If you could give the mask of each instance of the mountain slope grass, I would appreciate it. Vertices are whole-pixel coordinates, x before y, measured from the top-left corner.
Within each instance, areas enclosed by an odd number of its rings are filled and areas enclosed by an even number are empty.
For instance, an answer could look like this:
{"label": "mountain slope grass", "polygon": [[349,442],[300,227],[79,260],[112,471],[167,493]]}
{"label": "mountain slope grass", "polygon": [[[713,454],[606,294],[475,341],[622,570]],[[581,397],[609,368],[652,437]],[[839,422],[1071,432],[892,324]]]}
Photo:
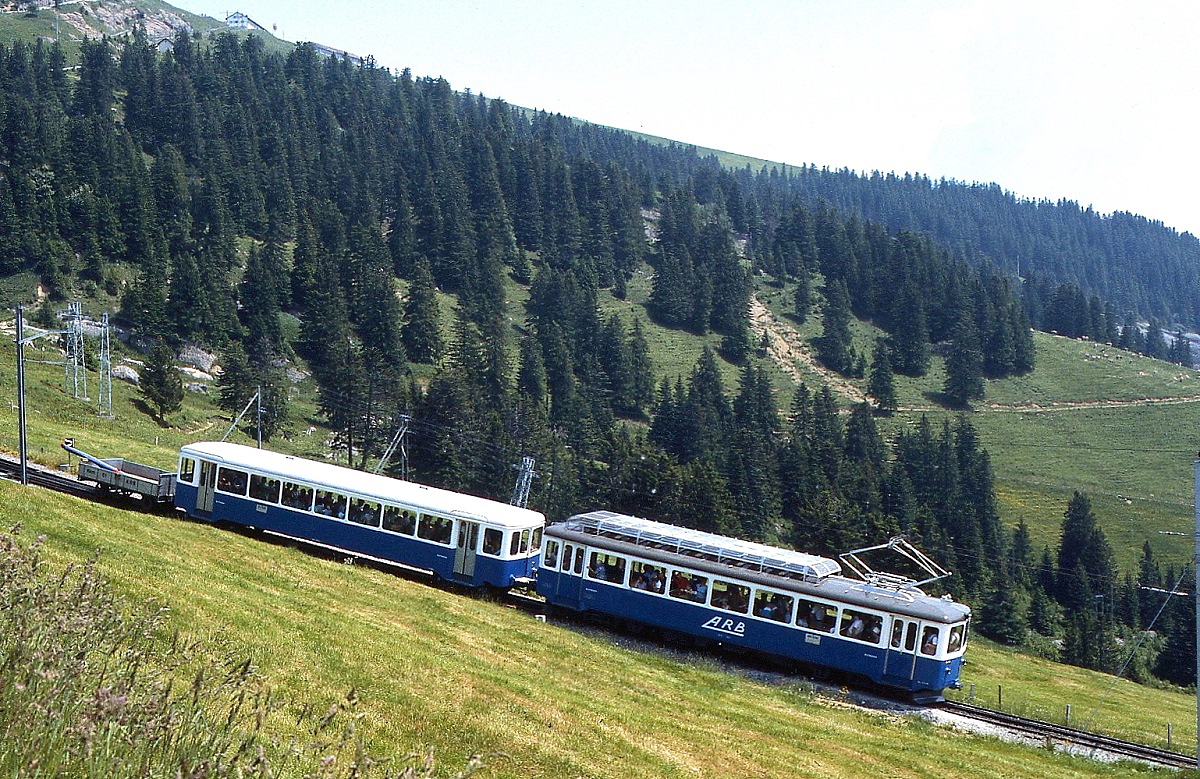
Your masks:
{"label": "mountain slope grass", "polygon": [[[1181,564],[1191,556],[1190,541],[1159,531],[1192,532],[1193,461],[1200,444],[1188,431],[1200,429],[1200,373],[1100,344],[1035,332],[1036,369],[1028,375],[987,382],[986,397],[966,412],[992,459],[1002,519],[1012,528],[1025,519],[1036,543],[1056,549],[1066,505],[1075,489],[1088,493],[1098,520],[1110,540],[1120,569],[1134,570],[1146,539],[1159,559]],[[878,420],[884,436],[891,439],[926,415],[937,426],[963,412],[940,405],[945,361],[935,354],[926,377],[895,377],[900,412]],[[759,286],[758,296],[771,310],[779,326],[794,329],[805,341],[812,336],[814,316],[802,327],[788,316],[790,295]],[[866,323],[854,321],[855,349],[869,355],[880,332]],[[856,388],[865,389],[865,379],[851,379]],[[853,402],[843,395],[838,400],[846,408]]]}
{"label": "mountain slope grass", "polygon": [[[1111,766],[963,734],[911,720],[849,708],[788,685],[771,686],[726,673],[711,659],[684,660],[622,646],[623,641],[541,622],[496,603],[446,591],[383,572],[315,557],[281,545],[181,519],[128,513],[29,488],[0,483],[0,517],[25,519],[26,535],[46,534],[45,554],[54,565],[84,559],[101,546],[100,568],[128,598],[164,601],[172,606],[171,622],[189,637],[248,656],[289,705],[268,726],[285,739],[294,714],[335,704],[353,688],[359,699],[359,729],[371,754],[399,753],[428,744],[445,765],[463,764],[470,754],[485,753],[486,776],[541,777],[724,777],[993,776],[1022,777],[1131,776],[1141,769]],[[1095,689],[1097,675],[1078,674]]]}

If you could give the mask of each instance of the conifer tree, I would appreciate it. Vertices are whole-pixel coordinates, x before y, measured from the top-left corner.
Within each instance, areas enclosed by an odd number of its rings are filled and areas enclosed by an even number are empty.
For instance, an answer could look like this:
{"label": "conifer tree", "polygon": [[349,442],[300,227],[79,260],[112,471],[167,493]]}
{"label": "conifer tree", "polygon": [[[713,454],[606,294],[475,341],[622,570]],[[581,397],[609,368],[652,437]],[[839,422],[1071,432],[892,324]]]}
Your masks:
{"label": "conifer tree", "polygon": [[802,265],[798,270],[796,285],[793,291],[793,311],[799,323],[805,324],[812,304],[811,280],[808,272]]}
{"label": "conifer tree", "polygon": [[959,322],[952,335],[953,339],[950,352],[946,360],[946,377],[943,390],[953,403],[960,406],[966,405],[970,400],[982,398],[985,392],[983,374],[983,358],[979,342],[978,332],[973,319],[965,318]]}
{"label": "conifer tree", "polygon": [[847,373],[853,365],[854,356],[852,352],[849,324],[851,315],[849,301],[845,283],[839,279],[827,284],[825,290],[825,302],[822,309],[823,325],[823,333],[814,341],[819,359],[829,368],[842,373]]}
{"label": "conifer tree", "polygon": [[437,300],[433,277],[425,257],[418,257],[415,262],[415,269],[404,311],[404,323],[402,331],[404,346],[410,359],[416,362],[430,364],[435,363],[443,353],[444,345],[440,325],[440,307]]}
{"label": "conifer tree", "polygon": [[174,363],[174,353],[166,343],[160,340],[155,342],[139,373],[139,393],[149,405],[160,423],[165,424],[166,416],[179,410],[182,406],[184,391],[182,379]]}
{"label": "conifer tree", "polygon": [[885,339],[881,338],[876,341],[868,377],[867,392],[875,401],[878,409],[882,412],[889,414],[897,410],[898,404],[895,391],[894,378],[890,357],[890,351]]}
{"label": "conifer tree", "polygon": [[653,365],[648,343],[645,337],[640,319],[635,317],[628,343],[630,387],[629,391],[632,408],[641,413],[650,406],[654,399],[654,388]]}

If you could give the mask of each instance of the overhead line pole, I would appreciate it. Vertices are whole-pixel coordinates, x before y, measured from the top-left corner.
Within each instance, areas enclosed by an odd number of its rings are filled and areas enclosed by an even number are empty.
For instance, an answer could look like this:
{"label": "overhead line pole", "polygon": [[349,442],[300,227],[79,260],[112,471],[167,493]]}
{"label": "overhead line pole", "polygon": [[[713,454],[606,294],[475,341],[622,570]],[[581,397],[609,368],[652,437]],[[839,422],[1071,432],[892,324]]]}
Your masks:
{"label": "overhead line pole", "polygon": [[24,396],[24,352],[23,307],[19,305],[16,308],[17,379],[18,398],[19,455],[20,461],[20,476],[22,485],[28,486],[26,435],[26,420]]}
{"label": "overhead line pole", "polygon": [[1200,769],[1200,453],[1198,453],[1198,459],[1194,461],[1194,498],[1195,530],[1194,534],[1195,550],[1194,568],[1195,582],[1193,589],[1195,594],[1196,639],[1196,661],[1197,719],[1197,768]]}
{"label": "overhead line pole", "polygon": [[18,305],[15,309],[16,315],[17,378],[20,475],[22,485],[29,486],[28,475],[27,436],[24,368],[24,349],[25,345],[39,338],[52,335],[61,335],[66,331],[47,331],[41,332],[27,338],[24,337],[23,314],[23,306]]}

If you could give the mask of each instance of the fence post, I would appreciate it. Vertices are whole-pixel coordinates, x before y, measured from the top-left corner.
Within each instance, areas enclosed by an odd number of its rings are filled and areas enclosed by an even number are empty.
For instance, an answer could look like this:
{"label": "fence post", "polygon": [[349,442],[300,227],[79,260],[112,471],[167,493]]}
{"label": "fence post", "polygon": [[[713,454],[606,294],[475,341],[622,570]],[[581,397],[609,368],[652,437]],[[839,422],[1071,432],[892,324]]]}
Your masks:
{"label": "fence post", "polygon": [[1002,685],[998,685],[997,709],[1002,711],[1003,707],[1003,692]]}
{"label": "fence post", "polygon": [[1071,704],[1066,704],[1065,721],[1065,725],[1069,726],[1070,724],[1072,707]]}

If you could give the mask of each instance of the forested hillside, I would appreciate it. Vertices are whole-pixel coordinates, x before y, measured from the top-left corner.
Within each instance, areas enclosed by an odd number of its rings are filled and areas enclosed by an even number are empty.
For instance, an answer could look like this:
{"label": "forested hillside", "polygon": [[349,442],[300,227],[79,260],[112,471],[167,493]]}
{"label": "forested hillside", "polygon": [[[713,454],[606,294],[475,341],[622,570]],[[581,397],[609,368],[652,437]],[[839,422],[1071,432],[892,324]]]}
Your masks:
{"label": "forested hillside", "polygon": [[782,178],[788,190],[810,203],[824,199],[846,213],[856,213],[891,230],[909,230],[928,235],[976,265],[994,265],[1010,276],[1035,274],[1057,283],[1073,283],[1087,293],[1112,302],[1118,312],[1158,318],[1168,325],[1200,325],[1200,239],[1128,211],[1102,215],[1073,201],[1032,201],[1019,198],[995,184],[969,184],[914,175],[879,174],[863,175],[844,170],[833,171],[812,166],[790,169]]}
{"label": "forested hillside", "polygon": [[[506,497],[520,454],[536,455],[540,470],[534,503],[554,520],[581,509],[604,507],[830,554],[905,531],[960,575],[951,580],[954,595],[981,604],[980,627],[1008,639],[1028,629],[1067,639],[1068,659],[1098,668],[1114,658],[1102,648],[1138,626],[1138,582],[1127,578],[1129,611],[1099,631],[1079,599],[1117,575],[1103,538],[1079,509],[1090,554],[1080,558],[1074,541],[1055,554],[1000,526],[990,462],[970,421],[917,425],[888,451],[876,426],[894,373],[924,376],[936,344],[946,352],[945,403],[963,404],[983,393],[984,380],[1029,372],[1034,358],[1027,311],[1008,276],[924,235],[861,218],[803,190],[804,175],[724,170],[689,148],[656,145],[624,133],[453,91],[446,82],[320,56],[304,45],[284,56],[267,52],[259,39],[178,34],[171,53],[160,54],[142,35],[84,43],[78,70],[69,79],[53,46],[16,44],[0,51],[0,271],[37,273],[50,299],[103,295],[119,300],[121,321],[142,345],[196,343],[222,355],[221,398],[234,413],[259,386],[265,389],[267,437],[286,425],[291,370],[311,370],[336,452],[359,465],[375,460],[405,424],[413,477],[469,492]],[[842,415],[828,387],[800,387],[786,411],[773,388],[748,322],[755,283],[786,291],[797,322],[819,308],[823,328],[815,350],[828,370],[869,378],[873,398]],[[684,376],[659,374],[643,328],[654,325],[720,338]],[[631,319],[601,315],[601,300],[622,299],[636,273],[653,277],[648,304]],[[851,316],[871,322],[882,334],[867,357],[849,338]],[[724,386],[721,362],[739,366],[738,386]],[[1139,667],[1146,675],[1162,644],[1149,648]],[[1160,672],[1177,677],[1188,664],[1175,661]],[[1147,559],[1144,580],[1165,576]],[[152,369],[170,350],[150,350]]]}

